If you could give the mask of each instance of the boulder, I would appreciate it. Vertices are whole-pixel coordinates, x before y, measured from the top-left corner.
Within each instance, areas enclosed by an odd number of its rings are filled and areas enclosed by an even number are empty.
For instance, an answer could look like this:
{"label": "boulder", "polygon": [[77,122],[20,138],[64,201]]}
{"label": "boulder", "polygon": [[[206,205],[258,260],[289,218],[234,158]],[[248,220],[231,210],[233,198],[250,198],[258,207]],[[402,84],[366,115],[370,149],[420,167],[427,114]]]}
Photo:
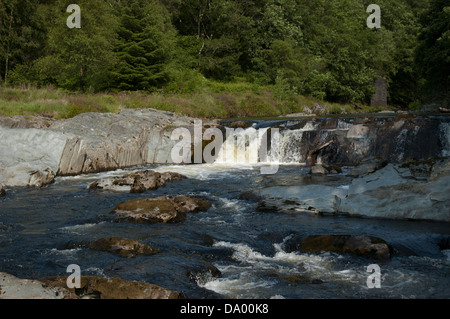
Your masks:
{"label": "boulder", "polygon": [[378,170],[384,167],[388,164],[387,161],[380,158],[370,158],[361,162],[361,164],[353,168],[347,175],[347,176],[352,177],[357,177],[373,173]]}
{"label": "boulder", "polygon": [[379,238],[370,236],[360,235],[315,235],[313,236],[309,236],[302,240],[301,245],[301,250],[307,252],[311,252],[313,253],[323,251],[356,255],[379,260],[389,260],[393,255],[393,250],[385,241]]}
{"label": "boulder", "polygon": [[119,177],[113,177],[100,179],[93,182],[88,185],[87,189],[97,189],[119,191],[134,193],[141,193],[149,190],[153,190],[165,186],[166,182],[175,182],[187,178],[179,173],[169,172],[159,173],[152,170],[146,170],[144,171],[133,172]]}
{"label": "boulder", "polygon": [[186,213],[191,212],[205,211],[211,207],[211,204],[201,199],[187,197],[185,196],[163,196],[165,197],[149,198],[141,198],[135,199],[116,205],[112,212],[116,215],[118,221],[123,221],[139,223],[177,223],[186,220]]}
{"label": "boulder", "polygon": [[0,182],[8,186],[12,186],[25,187],[29,186],[34,187],[40,187],[52,183],[57,172],[61,154],[66,142],[67,137],[63,134],[58,132],[53,132],[42,129],[28,128],[30,129],[13,129],[0,126]]}
{"label": "boulder", "polygon": [[103,238],[99,239],[92,243],[89,247],[95,250],[105,251],[117,254],[123,257],[130,258],[135,257],[139,255],[151,255],[155,254],[159,252],[159,250],[146,244],[133,239],[126,238],[112,237],[107,238]]}
{"label": "boulder", "polygon": [[[144,282],[127,281],[120,278],[107,278],[91,276],[81,276],[81,287],[68,289],[72,294],[82,299],[180,299],[183,297],[181,293],[176,291],[164,288],[150,283]],[[51,287],[67,287],[67,277],[57,277],[43,280],[41,281]]]}
{"label": "boulder", "polygon": [[77,298],[72,293],[63,286],[55,287],[57,286],[49,286],[42,282],[37,280],[25,279],[21,279],[9,274],[0,271],[0,299],[68,299]]}

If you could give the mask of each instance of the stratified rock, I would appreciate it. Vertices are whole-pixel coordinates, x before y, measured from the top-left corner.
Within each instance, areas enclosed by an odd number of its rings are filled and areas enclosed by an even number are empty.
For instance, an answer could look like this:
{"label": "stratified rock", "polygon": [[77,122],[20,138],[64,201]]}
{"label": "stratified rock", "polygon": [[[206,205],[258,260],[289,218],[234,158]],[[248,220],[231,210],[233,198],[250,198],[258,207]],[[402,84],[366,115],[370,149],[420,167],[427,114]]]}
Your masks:
{"label": "stratified rock", "polygon": [[88,185],[87,189],[96,189],[120,191],[135,193],[141,193],[149,190],[153,190],[165,186],[166,182],[175,182],[187,178],[179,173],[171,172],[158,173],[152,170],[146,170],[144,171],[133,172],[119,177],[104,178],[93,182]]}
{"label": "stratified rock", "polygon": [[114,237],[105,238],[99,239],[94,242],[90,245],[90,248],[96,250],[105,251],[117,254],[123,257],[130,258],[135,257],[139,255],[151,255],[155,254],[159,252],[159,250],[146,244],[133,239],[125,238]]}
{"label": "stratified rock", "polygon": [[58,168],[61,154],[66,142],[67,137],[63,134],[58,132],[53,132],[43,129],[37,129],[33,128],[25,129],[13,129],[0,126],[0,183],[10,186],[27,187],[25,186],[39,187],[53,182]]}
{"label": "stratified rock", "polygon": [[357,177],[373,173],[378,170],[384,167],[388,164],[387,161],[379,158],[372,158],[364,160],[360,165],[359,165],[352,169],[347,175],[350,177]]}
{"label": "stratified rock", "polygon": [[357,255],[378,260],[389,260],[393,255],[392,250],[386,242],[379,238],[370,236],[344,235],[317,235],[315,236],[309,236],[302,240],[301,245],[301,249],[306,252],[317,252],[324,251]]}
{"label": "stratified rock", "polygon": [[[81,288],[75,289],[76,288],[68,289],[71,293],[83,299],[166,299],[179,299],[183,297],[181,293],[155,285],[149,283],[143,282],[128,281],[120,278],[107,278],[91,276],[81,276]],[[67,287],[67,277],[57,277],[44,280],[41,280],[49,286],[60,287]]]}
{"label": "stratified rock", "polygon": [[201,199],[187,197],[185,196],[166,196],[164,197],[135,199],[116,205],[112,212],[116,215],[118,221],[123,221],[139,223],[176,223],[186,220],[186,212],[195,212],[207,210],[211,205],[211,204]]}

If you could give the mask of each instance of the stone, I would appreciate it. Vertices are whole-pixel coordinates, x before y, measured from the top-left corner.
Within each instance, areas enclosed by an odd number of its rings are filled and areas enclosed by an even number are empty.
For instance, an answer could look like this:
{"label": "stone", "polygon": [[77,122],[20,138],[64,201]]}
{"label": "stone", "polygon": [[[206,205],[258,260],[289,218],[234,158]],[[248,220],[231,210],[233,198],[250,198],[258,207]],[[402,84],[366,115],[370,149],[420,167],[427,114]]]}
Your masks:
{"label": "stone", "polygon": [[[184,297],[180,292],[164,288],[150,283],[144,282],[127,281],[120,278],[108,278],[92,276],[81,276],[81,287],[68,289],[72,294],[82,299],[180,299]],[[49,286],[58,287],[67,287],[66,282],[68,277],[64,277],[47,278],[49,279],[41,280]]]}
{"label": "stone", "polygon": [[148,190],[153,190],[166,185],[166,182],[174,182],[187,178],[179,173],[171,172],[158,173],[152,170],[146,170],[144,171],[140,171],[129,173],[119,177],[112,177],[100,179],[92,182],[88,185],[88,189],[95,189],[119,191],[134,193],[142,193]]}
{"label": "stone", "polygon": [[77,298],[72,293],[63,286],[56,287],[47,285],[43,282],[37,280],[27,279],[22,279],[7,273],[0,272],[0,299],[72,299]]}
{"label": "stone", "polygon": [[165,197],[149,198],[141,198],[135,199],[116,205],[112,212],[116,215],[118,221],[123,221],[139,223],[177,223],[186,220],[186,213],[191,212],[205,211],[211,207],[211,204],[201,199],[182,196],[163,196]]}
{"label": "stone", "polygon": [[117,254],[123,257],[129,258],[133,258],[139,255],[151,255],[155,254],[159,252],[159,250],[146,244],[133,239],[126,238],[112,237],[98,239],[89,246],[93,250],[105,251]]}
{"label": "stone", "polygon": [[239,200],[243,200],[257,202],[263,199],[262,198],[262,197],[254,193],[256,192],[253,191],[248,191],[241,193],[238,197]]}
{"label": "stone", "polygon": [[368,126],[361,124],[356,124],[358,125],[354,125],[348,130],[347,134],[347,138],[352,139],[358,139],[365,138],[369,135],[370,129]]}
{"label": "stone", "polygon": [[0,126],[0,182],[7,186],[14,187],[25,187],[29,186],[34,187],[41,187],[53,182],[58,170],[60,157],[66,141],[66,136],[62,133],[47,131],[49,130],[32,128],[26,129],[13,129]]}
{"label": "stone", "polygon": [[312,235],[314,236],[309,236],[302,240],[301,245],[301,250],[307,252],[316,253],[322,251],[350,254],[361,256],[378,260],[389,260],[393,255],[393,250],[385,241],[379,238],[370,236],[360,235]]}
{"label": "stone", "polygon": [[315,166],[311,167],[310,174],[321,174],[323,175],[328,174],[328,170],[323,166],[322,165],[318,165],[316,164]]}
{"label": "stone", "polygon": [[347,175],[347,176],[352,177],[357,177],[369,174],[374,172],[386,166],[388,162],[387,161],[380,158],[372,158],[365,160],[359,165],[353,168]]}

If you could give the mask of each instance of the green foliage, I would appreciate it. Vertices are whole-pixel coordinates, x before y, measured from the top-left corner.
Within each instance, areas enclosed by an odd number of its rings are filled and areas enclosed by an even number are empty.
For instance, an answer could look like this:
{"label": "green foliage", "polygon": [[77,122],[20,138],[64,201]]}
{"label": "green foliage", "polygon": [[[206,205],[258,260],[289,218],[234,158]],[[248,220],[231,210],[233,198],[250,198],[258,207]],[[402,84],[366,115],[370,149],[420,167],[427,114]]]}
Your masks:
{"label": "green foliage", "polygon": [[[450,8],[445,0],[378,0],[381,10],[381,29],[369,29],[366,24],[368,2],[357,0],[189,0],[104,0],[100,1],[80,0],[76,2],[81,8],[82,29],[69,29],[66,25],[68,0],[0,0],[0,83],[43,86],[51,85],[69,92],[138,91],[166,96],[171,94],[200,96],[215,93],[243,94],[251,92],[259,96],[269,85],[270,95],[284,111],[300,109],[297,102],[299,96],[308,96],[319,100],[340,103],[369,103],[375,78],[386,77],[388,84],[388,101],[391,105],[407,108],[426,97],[435,102],[448,103],[450,35],[449,26]],[[230,104],[230,114],[247,114],[251,102],[241,100]],[[268,113],[277,114],[265,101],[266,96],[260,101],[251,100]],[[159,104],[162,108],[182,110],[180,106],[166,101]],[[196,107],[179,100],[188,114]],[[205,116],[224,114],[211,112],[207,106],[202,112]],[[244,107],[242,113],[236,107]]]}
{"label": "green foliage", "polygon": [[431,102],[441,102],[447,106],[450,102],[450,77],[449,73],[450,67],[450,6],[447,0],[431,0],[431,6],[425,11],[420,20],[422,28],[419,37],[420,43],[417,49],[416,64],[420,73],[425,78],[426,99]]}

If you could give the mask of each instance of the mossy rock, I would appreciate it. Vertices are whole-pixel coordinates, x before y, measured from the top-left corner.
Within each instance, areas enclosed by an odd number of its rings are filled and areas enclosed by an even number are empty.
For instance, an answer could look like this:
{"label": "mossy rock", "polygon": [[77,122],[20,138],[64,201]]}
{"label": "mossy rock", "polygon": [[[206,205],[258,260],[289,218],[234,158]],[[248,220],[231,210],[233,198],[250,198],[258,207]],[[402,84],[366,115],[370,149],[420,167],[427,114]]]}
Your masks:
{"label": "mossy rock", "polygon": [[197,198],[193,198],[185,196],[164,196],[151,199],[149,198],[140,198],[127,201],[116,205],[112,212],[116,215],[118,221],[123,221],[139,223],[176,223],[184,221],[188,212],[194,213],[208,210],[211,206],[210,202]]}

